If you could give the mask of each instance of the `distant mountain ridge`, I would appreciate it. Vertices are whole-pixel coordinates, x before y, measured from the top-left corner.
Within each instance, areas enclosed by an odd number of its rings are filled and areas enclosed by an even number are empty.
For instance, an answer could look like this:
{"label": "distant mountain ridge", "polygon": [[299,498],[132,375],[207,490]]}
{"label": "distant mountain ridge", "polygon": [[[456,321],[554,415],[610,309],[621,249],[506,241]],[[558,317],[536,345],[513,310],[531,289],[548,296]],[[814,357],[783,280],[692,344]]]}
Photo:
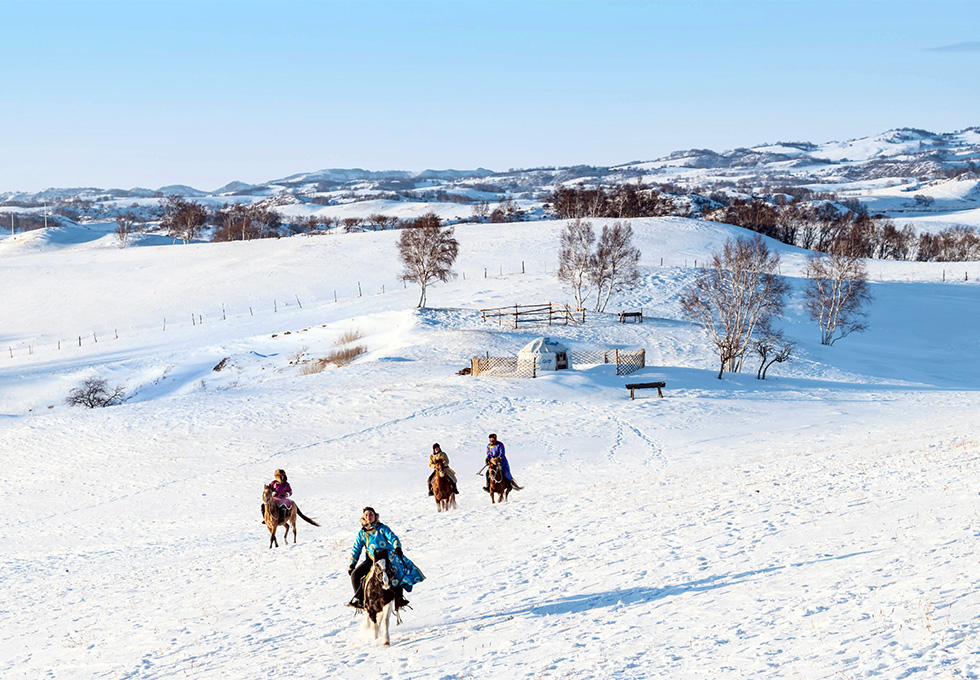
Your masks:
{"label": "distant mountain ridge", "polygon": [[635,161],[613,166],[568,166],[492,171],[484,168],[411,171],[331,168],[300,173],[258,184],[233,181],[211,192],[184,185],[171,185],[155,189],[50,188],[39,192],[0,192],[0,204],[23,205],[88,203],[133,198],[159,198],[172,194],[193,198],[243,196],[291,198],[300,202],[342,194],[346,203],[385,197],[391,200],[415,200],[433,196],[453,197],[461,202],[517,197],[538,199],[562,185],[583,186],[612,185],[626,182],[673,185],[688,190],[718,190],[735,187],[743,191],[760,191],[777,187],[820,187],[826,189],[850,183],[892,179],[900,183],[928,181],[978,173],[980,166],[980,126],[949,133],[938,133],[912,128],[893,129],[874,136],[819,144],[803,141],[768,143],[718,152],[710,149],[679,150],[652,161]]}

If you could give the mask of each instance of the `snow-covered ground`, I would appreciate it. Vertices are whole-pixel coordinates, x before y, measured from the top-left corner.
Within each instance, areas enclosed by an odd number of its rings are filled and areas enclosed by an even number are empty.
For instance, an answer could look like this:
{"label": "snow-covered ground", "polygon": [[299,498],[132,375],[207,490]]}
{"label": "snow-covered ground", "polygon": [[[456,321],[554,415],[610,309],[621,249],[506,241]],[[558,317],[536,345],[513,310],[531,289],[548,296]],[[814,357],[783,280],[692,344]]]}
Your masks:
{"label": "snow-covered ground", "polygon": [[[0,446],[4,452],[0,569],[0,677],[5,678],[749,678],[979,678],[980,408],[980,271],[975,263],[869,262],[874,300],[869,330],[824,348],[800,301],[802,251],[773,243],[796,290],[784,327],[798,345],[794,359],[758,382],[753,369],[717,380],[715,360],[703,337],[680,314],[677,297],[712,251],[741,229],[667,217],[632,221],[643,256],[642,282],[582,325],[510,329],[481,321],[479,308],[569,300],[554,276],[561,222],[458,226],[460,253],[455,280],[429,289],[429,309],[415,310],[419,290],[397,281],[396,231],[215,244],[116,246],[110,231],[47,230],[0,241],[5,300],[0,362]],[[363,505],[374,505],[428,578],[409,595],[412,605],[385,648],[365,639],[349,607],[348,553]],[[511,354],[538,334],[562,339],[573,349],[646,348],[648,367],[626,378],[609,366],[584,366],[529,381],[456,375],[476,353]],[[280,466],[287,471],[299,506],[323,526],[300,525],[298,544],[271,549],[259,515],[260,489]],[[490,431],[500,435],[523,490],[492,506],[477,477]],[[440,515],[425,490],[428,452],[438,440],[462,480],[459,509]],[[64,405],[68,390],[94,375],[124,387],[130,399],[121,406],[86,411]],[[343,335],[357,334],[368,351],[350,366],[306,375],[301,362],[330,354]],[[625,382],[666,380],[665,398],[644,390],[631,402]],[[643,308],[643,324],[618,324],[613,311]]]}

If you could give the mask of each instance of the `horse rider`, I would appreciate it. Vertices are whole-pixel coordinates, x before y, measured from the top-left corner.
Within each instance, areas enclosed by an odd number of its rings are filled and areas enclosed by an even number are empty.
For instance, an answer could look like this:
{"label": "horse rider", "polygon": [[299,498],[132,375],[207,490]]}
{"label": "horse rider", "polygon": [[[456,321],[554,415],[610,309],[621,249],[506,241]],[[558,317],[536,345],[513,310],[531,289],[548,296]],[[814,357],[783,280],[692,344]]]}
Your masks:
{"label": "horse rider", "polygon": [[[277,469],[274,474],[274,479],[269,485],[273,493],[273,498],[279,513],[281,519],[293,504],[290,498],[292,491],[287,479],[287,475],[283,469]],[[265,516],[264,511],[265,507],[263,503],[263,521]]]}
{"label": "horse rider", "polygon": [[[411,592],[413,586],[426,578],[421,572],[403,553],[399,539],[387,526],[379,521],[379,516],[373,508],[369,506],[364,508],[360,519],[361,527],[354,542],[348,571],[355,594],[347,605],[360,609],[364,609],[363,594],[363,579],[371,569],[375,552],[382,549],[387,550],[394,575],[391,582],[396,589],[395,602],[396,611],[409,604],[404,595],[404,591]],[[358,564],[362,551],[366,552],[368,558]]]}
{"label": "horse rider", "polygon": [[489,435],[489,441],[486,454],[486,485],[482,489],[489,492],[490,482],[490,469],[492,460],[500,460],[503,473],[508,485],[514,489],[521,489],[514,480],[510,470],[509,463],[506,457],[504,444],[498,440],[494,432]]}
{"label": "horse rider", "polygon": [[434,494],[432,484],[438,469],[440,465],[444,466],[447,475],[451,481],[453,486],[453,493],[458,495],[457,479],[455,471],[449,467],[449,462],[448,455],[443,451],[438,443],[434,443],[432,447],[434,452],[429,456],[429,467],[433,470],[428,479],[428,495],[433,496]]}

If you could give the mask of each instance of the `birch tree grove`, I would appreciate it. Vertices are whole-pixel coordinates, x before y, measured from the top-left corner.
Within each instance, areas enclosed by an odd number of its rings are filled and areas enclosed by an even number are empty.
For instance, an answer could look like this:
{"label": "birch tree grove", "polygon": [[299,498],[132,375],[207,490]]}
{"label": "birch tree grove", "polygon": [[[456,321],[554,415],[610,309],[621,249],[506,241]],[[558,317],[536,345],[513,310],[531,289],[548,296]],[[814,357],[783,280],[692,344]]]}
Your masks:
{"label": "birch tree grove", "polygon": [[768,328],[773,320],[781,316],[789,286],[778,274],[779,256],[768,249],[760,235],[747,239],[729,240],[698,275],[691,287],[682,294],[680,300],[684,313],[706,332],[716,349],[720,362],[719,380],[725,371],[739,372],[745,355],[757,330]]}

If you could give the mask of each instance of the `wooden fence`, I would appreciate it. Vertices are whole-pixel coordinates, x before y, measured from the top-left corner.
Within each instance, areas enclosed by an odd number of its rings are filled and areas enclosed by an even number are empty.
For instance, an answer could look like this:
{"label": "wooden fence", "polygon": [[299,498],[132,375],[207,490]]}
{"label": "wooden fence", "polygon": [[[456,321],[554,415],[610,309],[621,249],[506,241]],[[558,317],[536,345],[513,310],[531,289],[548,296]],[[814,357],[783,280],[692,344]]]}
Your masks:
{"label": "wooden fence", "polygon": [[[632,350],[611,349],[599,350],[573,351],[569,353],[572,367],[578,365],[611,364],[615,363],[617,375],[628,375],[645,366],[645,349]],[[488,354],[484,356],[476,356],[471,359],[470,375],[478,376],[524,378],[536,378],[538,373],[535,359],[528,361],[519,361],[517,357],[492,357]]]}
{"label": "wooden fence", "polygon": [[569,323],[584,324],[586,319],[586,310],[583,308],[549,302],[545,304],[531,305],[515,305],[507,307],[480,310],[484,321],[496,319],[501,327],[505,319],[514,328],[518,328],[519,324],[544,324],[551,325],[557,323],[568,325]]}

